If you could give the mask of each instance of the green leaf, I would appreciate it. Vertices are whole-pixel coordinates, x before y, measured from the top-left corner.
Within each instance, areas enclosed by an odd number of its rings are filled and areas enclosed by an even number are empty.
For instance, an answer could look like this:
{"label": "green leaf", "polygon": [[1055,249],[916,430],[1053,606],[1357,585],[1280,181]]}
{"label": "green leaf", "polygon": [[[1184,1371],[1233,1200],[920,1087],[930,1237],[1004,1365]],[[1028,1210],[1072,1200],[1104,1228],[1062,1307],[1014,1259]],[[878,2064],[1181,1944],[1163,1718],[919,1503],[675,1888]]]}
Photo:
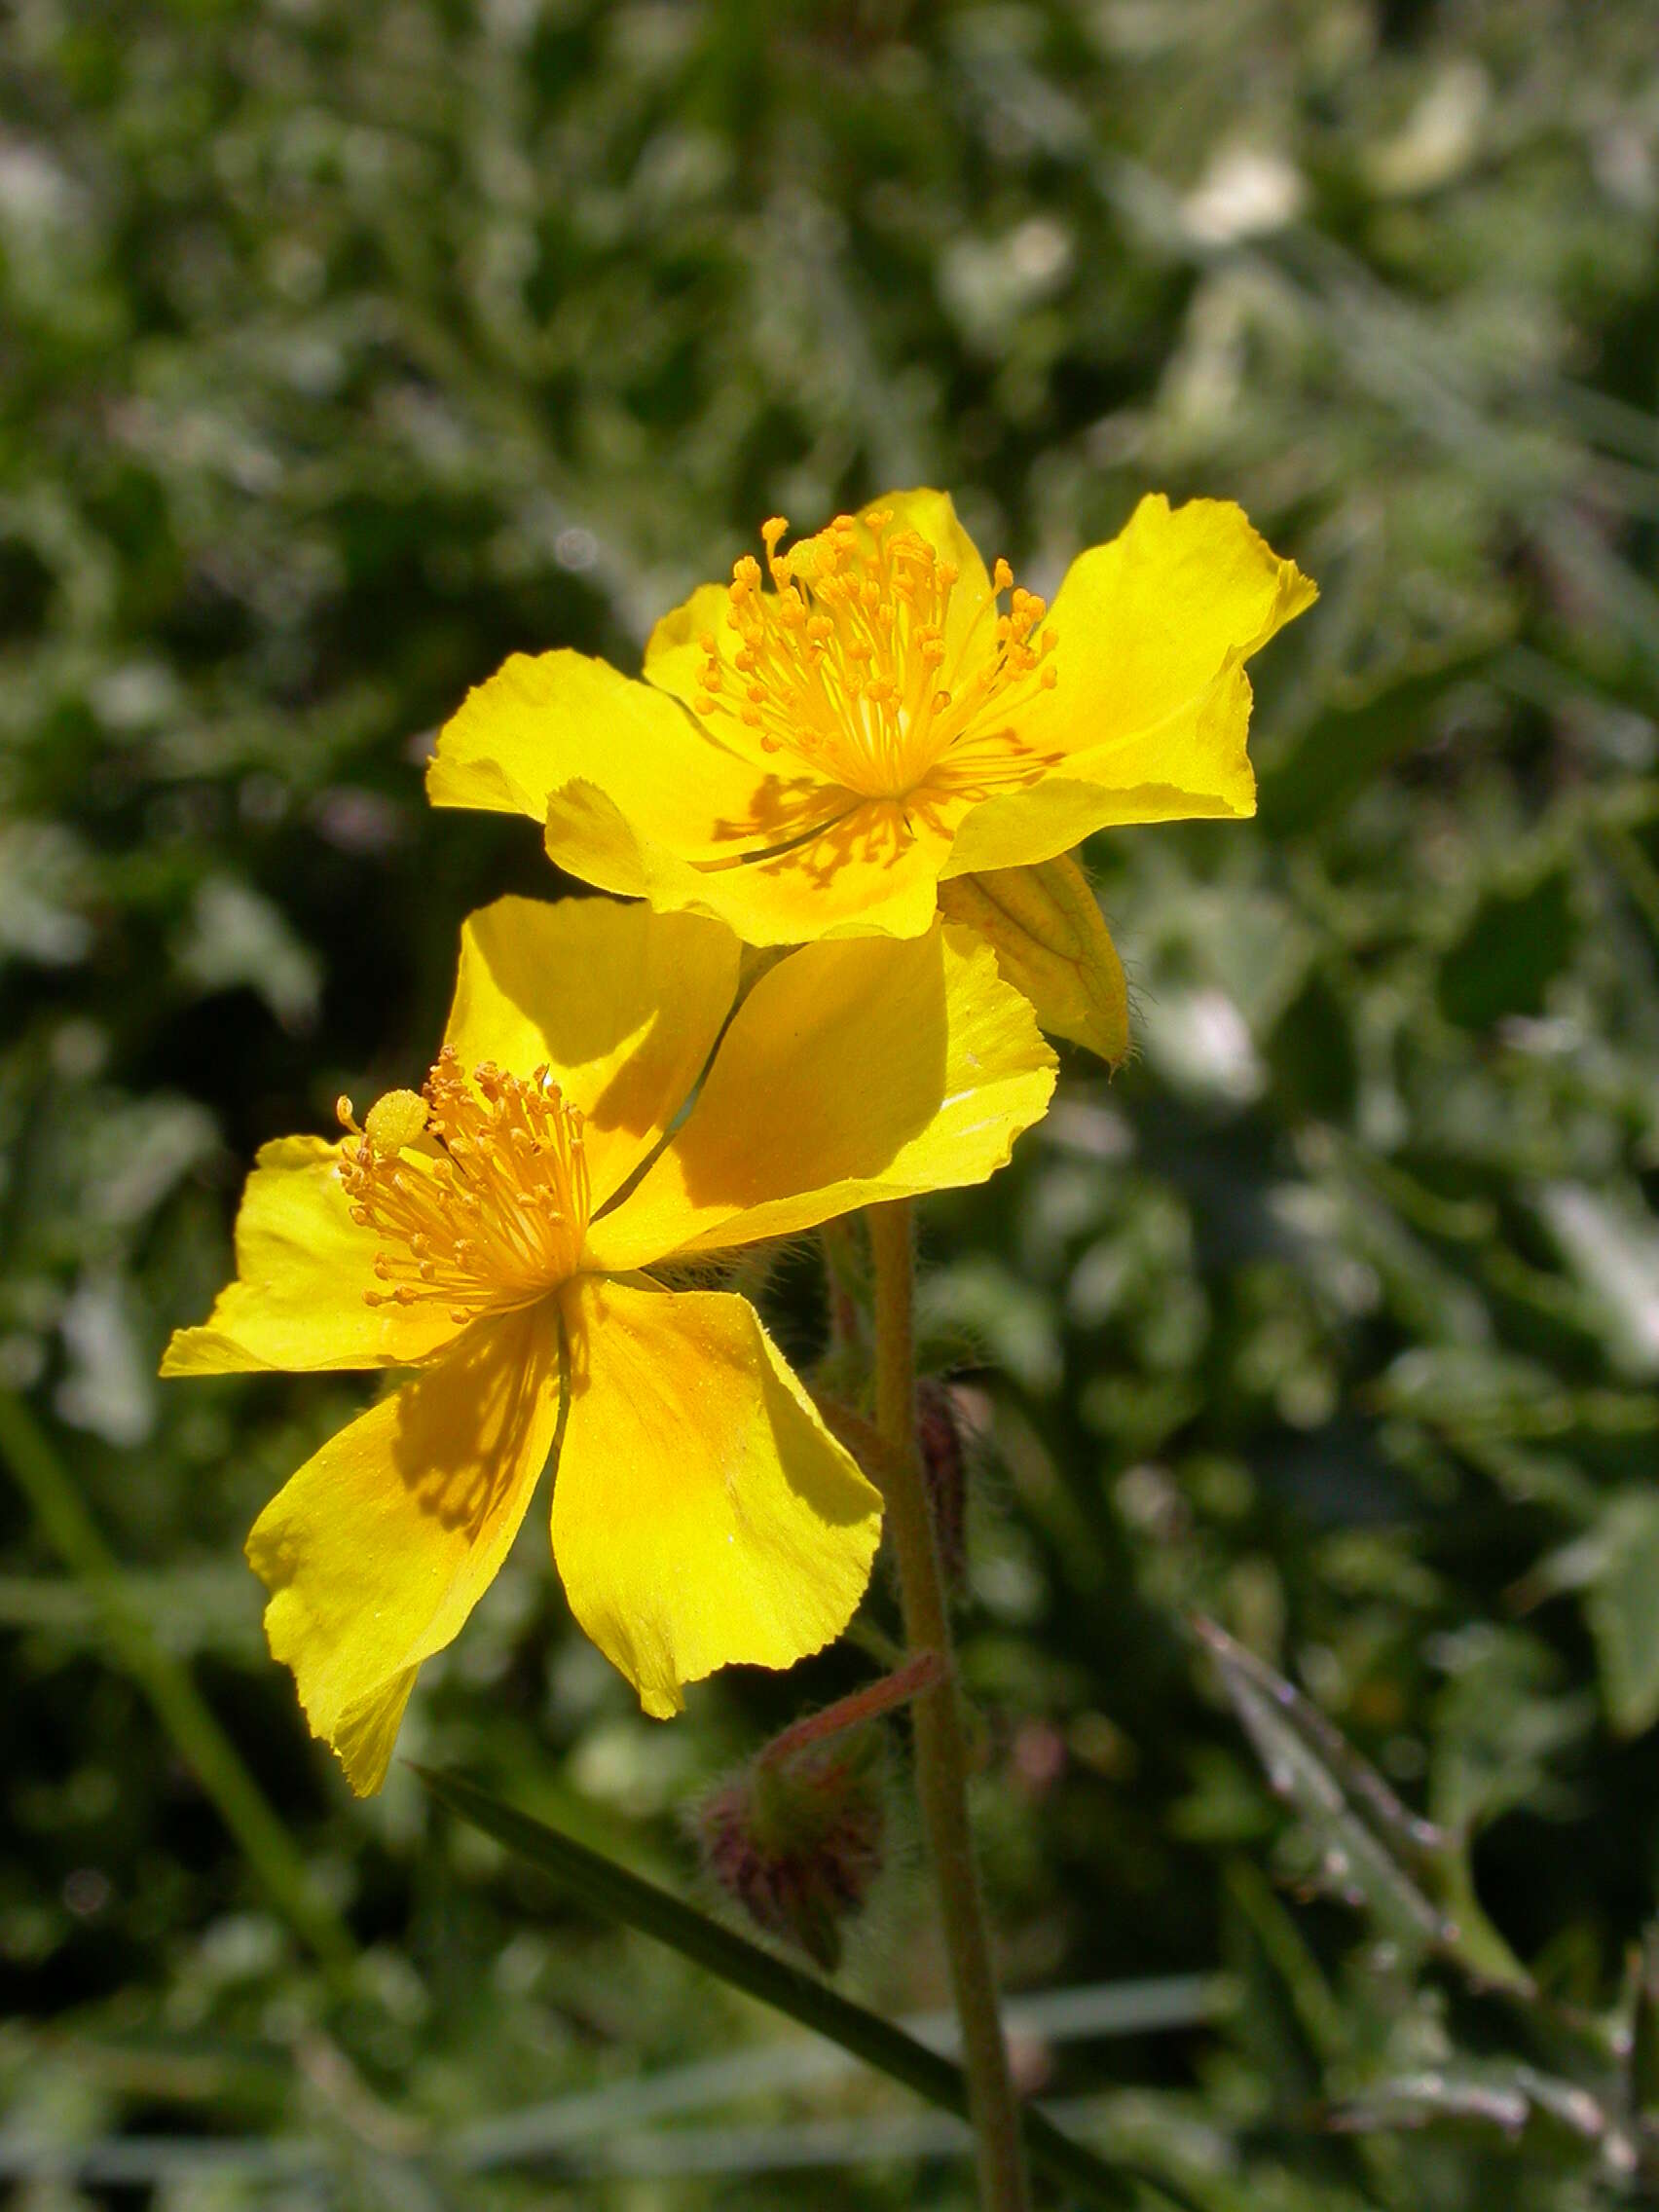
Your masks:
{"label": "green leaf", "polygon": [[1492,891],[1482,900],[1459,940],[1449,950],[1441,969],[1438,991],[1440,1009],[1448,1020],[1463,1028],[1482,1029],[1509,1014],[1537,1016],[1544,1011],[1547,985],[1571,955],[1576,928],[1570,878],[1559,869],[1521,889]]}
{"label": "green leaf", "polygon": [[[548,1874],[585,1907],[653,1936],[729,1983],[813,2030],[940,2108],[968,2119],[967,2082],[958,2064],[651,1883],[647,1883],[568,1836],[500,1802],[459,1776],[414,1767],[428,1791],[449,1810]],[[1039,2113],[1027,2108],[1021,2117],[1027,2150],[1034,2166],[1053,2182],[1080,2190],[1092,2203],[1118,2208],[1134,2202],[1128,2178],[1063,2134]]]}
{"label": "green leaf", "polygon": [[1558,1770],[1567,1752],[1577,1750],[1596,1723],[1595,1697],[1575,1690],[1557,1694],[1561,1666],[1537,1640],[1515,1629],[1475,1622],[1442,1647],[1441,1661],[1447,1679],[1436,1703],[1436,1732],[1427,1789],[1429,1803],[1439,1824],[1465,1839],[1478,1833],[1520,1806],[1552,1813],[1574,1802]]}
{"label": "green leaf", "polygon": [[1193,1625],[1220,1673],[1222,1683],[1275,1792],[1294,1808],[1309,1849],[1309,1883],[1368,1913],[1381,1932],[1411,1957],[1435,1952],[1456,1961],[1481,1983],[1530,1993],[1530,1980],[1480,1910],[1456,1836],[1413,1814],[1326,1716],[1294,1687],[1212,1622],[1200,1618]]}
{"label": "green leaf", "polygon": [[1596,1568],[1585,1597],[1585,1612],[1595,1642],[1609,1721],[1617,1734],[1631,1738],[1645,1731],[1659,1718],[1659,1493],[1634,1487],[1614,1494],[1587,1542],[1596,1552]]}
{"label": "green leaf", "polygon": [[1633,2153],[1603,2101],[1575,2083],[1520,2063],[1474,2064],[1461,2062],[1381,2081],[1333,2110],[1330,2126],[1345,2133],[1434,2127],[1494,2129],[1534,2162],[1567,2165],[1583,2161],[1587,2156],[1606,2160],[1611,2172],[1627,2172]]}
{"label": "green leaf", "polygon": [[1276,1792],[1288,1798],[1306,1818],[1324,1821],[1343,1813],[1361,1819],[1401,1862],[1419,1870],[1432,1867],[1448,1849],[1449,1837],[1406,1807],[1381,1775],[1353,1750],[1338,1728],[1292,1685],[1213,1622],[1201,1618],[1194,1622]]}
{"label": "green leaf", "polygon": [[1363,695],[1356,690],[1330,700],[1291,753],[1262,771],[1261,801],[1264,813],[1281,836],[1307,830],[1339,810],[1379,776],[1393,760],[1422,745],[1434,729],[1435,718],[1456,686],[1478,679],[1490,664],[1491,652],[1484,644],[1475,652],[1425,653],[1394,681],[1380,682]]}

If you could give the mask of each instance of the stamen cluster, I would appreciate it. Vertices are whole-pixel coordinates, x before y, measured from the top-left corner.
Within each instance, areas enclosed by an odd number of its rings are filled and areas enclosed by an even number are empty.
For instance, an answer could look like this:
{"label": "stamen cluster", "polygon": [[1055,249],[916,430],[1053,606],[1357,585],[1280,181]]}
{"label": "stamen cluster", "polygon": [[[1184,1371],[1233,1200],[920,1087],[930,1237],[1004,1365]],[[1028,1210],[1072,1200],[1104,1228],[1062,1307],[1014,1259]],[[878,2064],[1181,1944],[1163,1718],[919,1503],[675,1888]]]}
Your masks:
{"label": "stamen cluster", "polygon": [[[894,530],[892,514],[874,509],[861,519],[843,513],[816,536],[781,551],[787,521],[774,517],[761,527],[771,591],[763,589],[761,565],[751,555],[737,561],[729,589],[727,624],[739,642],[728,659],[714,632],[703,634],[702,704],[705,714],[735,716],[768,753],[788,753],[841,787],[866,797],[903,797],[922,785],[946,755],[1021,750],[1006,719],[1033,688],[1053,686],[1052,633],[1040,631],[1047,604],[1015,585],[1007,561],[997,561],[992,593],[958,643],[947,645],[947,618],[960,571],[912,528]],[[1006,779],[988,757],[982,765],[993,786]],[[950,782],[962,780],[952,760]]]}
{"label": "stamen cluster", "polygon": [[466,1079],[453,1047],[445,1047],[420,1093],[394,1090],[378,1100],[359,1128],[349,1098],[338,1102],[339,1121],[358,1141],[344,1147],[339,1167],[355,1222],[384,1239],[373,1266],[384,1290],[364,1290],[367,1305],[441,1303],[458,1323],[537,1298],[574,1273],[589,1219],[590,1192],[580,1112],[567,1105],[545,1066],[521,1079],[485,1061]]}

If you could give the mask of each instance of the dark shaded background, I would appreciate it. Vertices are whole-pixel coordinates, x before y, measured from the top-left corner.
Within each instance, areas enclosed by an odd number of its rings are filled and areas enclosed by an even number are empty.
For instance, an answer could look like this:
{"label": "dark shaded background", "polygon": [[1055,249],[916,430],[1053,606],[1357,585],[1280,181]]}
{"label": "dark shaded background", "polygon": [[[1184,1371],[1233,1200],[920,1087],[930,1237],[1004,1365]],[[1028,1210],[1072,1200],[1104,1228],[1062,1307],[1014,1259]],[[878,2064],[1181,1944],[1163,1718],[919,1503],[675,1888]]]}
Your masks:
{"label": "dark shaded background", "polygon": [[[664,1954],[585,1921],[427,1808],[408,1775],[355,1805],[265,1654],[241,1535],[276,1485],[365,1398],[353,1378],[158,1386],[159,1348],[226,1274],[235,1194],[253,1147],[422,1069],[439,1026],[461,914],[503,889],[553,890],[531,825],[426,812],[418,766],[433,727],[509,648],[571,644],[633,666],[649,621],[783,510],[801,527],[896,484],[947,484],[979,540],[1043,591],[1148,488],[1229,496],[1323,584],[1321,604],[1257,662],[1260,818],[1102,837],[1088,856],[1135,981],[1140,1058],[1110,1087],[1080,1058],[1051,1120],[993,1189],[930,1209],[931,1329],[983,1432],[964,1652],[988,1726],[981,1822],[1012,1987],[1093,1991],[1031,2068],[1213,2212],[1587,2204],[1589,2152],[1546,2127],[1330,2140],[1317,2106],[1384,2080],[1493,2081],[1509,2032],[1489,2004],[1377,1940],[1376,1916],[1282,1887],[1297,1848],[1181,1624],[1199,1605],[1300,1682],[1414,1801],[1467,1836],[1485,1909],[1560,1998],[1606,2006],[1654,1892],[1659,1697],[1659,73],[1648,8],[1526,0],[1065,0],[991,5],[197,0],[99,8],[18,0],[0,26],[0,1378],[48,1446],[0,1496],[0,2171],[29,2207],[706,2206],[966,2204],[960,2161],[910,2157],[912,2108],[848,2073],[789,2077],[807,2047]],[[767,1728],[860,1677],[856,1658],[720,1678],[660,1728],[568,1625],[535,1511],[514,1560],[454,1650],[426,1668],[403,1738],[676,1882],[690,1879],[681,1809]],[[135,1647],[193,1679],[287,1831],[251,1863],[134,1679]],[[903,1833],[847,1979],[883,2008],[940,2001],[911,1844]],[[283,1854],[304,1860],[357,1949],[330,1980],[282,1909]],[[69,1521],[79,1496],[122,1564],[126,1640]],[[808,1269],[775,1284],[781,1331],[807,1357],[818,1324]]]}

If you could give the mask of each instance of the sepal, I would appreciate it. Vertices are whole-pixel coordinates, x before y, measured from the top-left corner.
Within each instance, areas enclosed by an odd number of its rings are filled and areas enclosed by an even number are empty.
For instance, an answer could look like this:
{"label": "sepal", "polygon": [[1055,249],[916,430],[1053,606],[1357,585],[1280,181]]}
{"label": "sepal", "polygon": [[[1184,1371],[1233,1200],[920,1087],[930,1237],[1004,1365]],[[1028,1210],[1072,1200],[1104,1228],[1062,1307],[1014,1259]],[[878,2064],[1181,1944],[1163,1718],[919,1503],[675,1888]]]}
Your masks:
{"label": "sepal", "polygon": [[1114,1069],[1124,1061],[1130,1046],[1124,971],[1092,891],[1073,858],[1063,855],[1043,863],[948,878],[940,884],[940,905],[947,918],[970,926],[992,945],[1001,977],[1028,999],[1044,1031],[1085,1046]]}

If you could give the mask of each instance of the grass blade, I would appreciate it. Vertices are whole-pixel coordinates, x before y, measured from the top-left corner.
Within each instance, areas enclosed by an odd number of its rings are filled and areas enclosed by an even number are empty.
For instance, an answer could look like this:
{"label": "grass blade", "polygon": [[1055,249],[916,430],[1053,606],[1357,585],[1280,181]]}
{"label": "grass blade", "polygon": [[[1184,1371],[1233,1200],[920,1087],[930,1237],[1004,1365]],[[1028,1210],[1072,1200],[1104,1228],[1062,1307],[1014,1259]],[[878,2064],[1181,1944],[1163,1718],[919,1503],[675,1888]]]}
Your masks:
{"label": "grass blade", "polygon": [[[966,2120],[968,2112],[966,2080],[959,2066],[890,2023],[673,1896],[452,1774],[415,1767],[429,1793],[456,1815],[547,1873],[586,1908],[653,1936],[729,1983],[827,2038],[929,2102]],[[1065,2135],[1034,2109],[1026,2108],[1021,2120],[1031,2162],[1051,2180],[1080,2192],[1092,2203],[1120,2211],[1135,2201],[1129,2178]]]}

